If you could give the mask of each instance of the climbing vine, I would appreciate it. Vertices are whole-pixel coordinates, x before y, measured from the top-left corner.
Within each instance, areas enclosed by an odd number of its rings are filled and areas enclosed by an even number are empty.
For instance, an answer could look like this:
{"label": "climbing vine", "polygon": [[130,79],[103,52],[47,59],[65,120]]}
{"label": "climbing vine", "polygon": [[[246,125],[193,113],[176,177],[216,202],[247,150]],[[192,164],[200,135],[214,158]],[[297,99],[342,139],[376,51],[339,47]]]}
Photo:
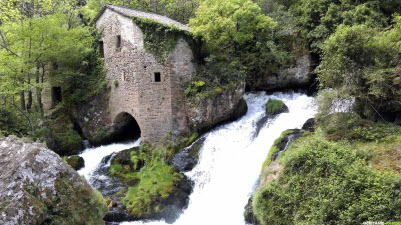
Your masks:
{"label": "climbing vine", "polygon": [[[149,51],[156,56],[156,57],[160,64],[165,62],[165,58],[167,54],[174,50],[180,38],[187,40],[192,40],[192,35],[189,31],[183,30],[175,26],[172,26],[161,23],[153,19],[147,18],[142,18],[134,16],[132,18],[134,23],[137,24],[142,31],[144,35],[144,45],[145,49]],[[191,41],[187,42],[190,43]]]}

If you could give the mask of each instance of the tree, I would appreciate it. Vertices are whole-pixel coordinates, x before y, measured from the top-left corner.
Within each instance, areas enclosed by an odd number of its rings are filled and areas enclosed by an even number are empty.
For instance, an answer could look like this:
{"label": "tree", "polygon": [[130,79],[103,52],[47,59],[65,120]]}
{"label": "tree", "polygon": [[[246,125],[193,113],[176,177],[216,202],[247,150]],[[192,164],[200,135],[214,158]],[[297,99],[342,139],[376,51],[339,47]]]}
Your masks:
{"label": "tree", "polygon": [[[71,80],[75,76],[85,57],[92,50],[91,45],[93,39],[89,28],[81,26],[71,27],[69,15],[61,14],[56,14],[41,17],[27,18],[20,22],[9,22],[1,26],[3,33],[3,43],[6,43],[6,47],[0,49],[0,94],[7,99],[14,99],[8,101],[22,113],[25,108],[25,96],[21,94],[19,98],[21,102],[20,108],[13,102],[17,93],[23,93],[28,90],[32,95],[32,89],[36,88],[37,105],[38,109],[43,113],[41,98],[41,93],[45,74],[51,79],[61,81]],[[27,114],[25,114],[31,126],[33,125]],[[53,69],[55,64],[59,65],[57,70]]]}
{"label": "tree", "polygon": [[392,112],[401,110],[401,103],[399,100],[401,96],[400,86],[401,82],[400,72],[401,38],[401,18],[396,16],[394,29],[384,30],[376,28],[370,28],[366,25],[357,25],[351,26],[341,25],[337,28],[336,32],[327,39],[322,46],[323,52],[322,62],[318,68],[319,78],[322,88],[330,88],[335,90],[338,94],[338,98],[354,98],[356,102],[354,110],[363,116],[372,117],[380,117],[381,112]]}
{"label": "tree", "polygon": [[326,38],[336,31],[337,26],[341,24],[352,25],[364,24],[370,27],[387,27],[391,19],[391,15],[401,9],[401,2],[397,0],[388,0],[384,1],[372,0],[353,1],[347,0],[338,0],[334,1],[330,0],[300,0],[291,5],[290,9],[298,18],[298,23],[302,30],[304,36],[308,39],[312,52],[319,55],[321,54],[321,47]]}
{"label": "tree", "polygon": [[249,0],[226,0],[222,1],[212,0],[205,0],[200,5],[196,13],[196,18],[189,20],[193,35],[201,37],[205,41],[207,50],[213,55],[219,57],[227,62],[231,66],[239,66],[239,68],[247,72],[248,75],[257,76],[262,76],[267,74],[274,69],[274,65],[285,57],[285,53],[281,51],[273,41],[274,29],[278,24],[267,16],[262,14],[261,9],[258,5]]}
{"label": "tree", "polygon": [[194,16],[194,12],[195,12],[199,4],[199,0],[134,0],[136,1],[128,0],[89,0],[85,8],[85,14],[87,18],[91,19],[95,18],[95,17],[102,7],[107,3],[118,5],[147,12],[157,13],[158,14],[163,15],[181,22],[185,24],[188,23],[189,19]]}

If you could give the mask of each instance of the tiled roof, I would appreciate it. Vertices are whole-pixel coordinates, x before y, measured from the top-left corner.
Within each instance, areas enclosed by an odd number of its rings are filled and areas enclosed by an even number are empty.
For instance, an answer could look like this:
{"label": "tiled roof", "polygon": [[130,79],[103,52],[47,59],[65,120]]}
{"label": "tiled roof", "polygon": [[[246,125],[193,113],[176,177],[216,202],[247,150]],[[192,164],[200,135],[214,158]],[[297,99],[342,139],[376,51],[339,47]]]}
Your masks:
{"label": "tiled roof", "polygon": [[130,17],[135,16],[142,18],[146,18],[153,19],[161,23],[168,25],[173,25],[183,30],[185,30],[190,31],[190,27],[187,26],[179,22],[164,16],[152,13],[143,12],[138,10],[130,9],[125,7],[109,4],[105,4],[105,5],[101,10],[95,19],[95,21],[98,19],[107,8],[124,16]]}

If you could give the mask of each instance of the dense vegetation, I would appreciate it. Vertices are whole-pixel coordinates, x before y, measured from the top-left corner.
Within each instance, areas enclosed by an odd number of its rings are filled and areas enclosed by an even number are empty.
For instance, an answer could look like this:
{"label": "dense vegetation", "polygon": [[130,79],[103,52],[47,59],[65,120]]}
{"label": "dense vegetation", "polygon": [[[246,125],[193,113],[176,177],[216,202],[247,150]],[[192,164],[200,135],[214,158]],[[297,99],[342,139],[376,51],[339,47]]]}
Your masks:
{"label": "dense vegetation", "polygon": [[[321,128],[319,132],[296,143],[281,160],[283,167],[279,180],[272,182],[256,194],[254,204],[257,217],[265,224],[342,224],[359,223],[369,220],[395,220],[401,218],[399,196],[400,181],[398,163],[401,133],[399,127],[376,122],[390,119],[387,115],[401,113],[401,15],[401,1],[397,0],[154,0],[35,0],[31,1],[9,0],[0,2],[0,135],[28,136],[42,141],[51,139],[61,155],[75,153],[81,146],[80,131],[74,128],[72,109],[86,103],[90,98],[108,90],[97,44],[98,35],[93,26],[93,20],[105,2],[164,15],[191,26],[191,33],[185,33],[173,27],[161,26],[153,21],[132,18],[141,25],[159,32],[145,33],[145,48],[157,54],[162,64],[165,53],[173,49],[180,35],[198,40],[196,51],[198,66],[194,79],[184,84],[186,96],[212,97],[226,89],[230,89],[239,81],[245,80],[249,83],[256,79],[277,75],[283,66],[293,65],[296,58],[302,55],[311,55],[316,69],[320,90],[317,99],[319,106],[317,121]],[[116,164],[111,166],[111,173],[127,180],[139,182],[127,191],[123,202],[132,214],[139,215],[154,210],[152,202],[165,198],[181,177],[166,164],[166,151],[162,149],[145,150],[142,146],[140,155],[131,155],[132,167],[126,167]],[[56,106],[48,113],[43,108],[44,97],[42,92],[48,83],[62,87],[63,103]],[[283,106],[278,102],[271,102],[266,105],[267,113]],[[145,162],[140,172],[136,167],[140,161]]]}
{"label": "dense vegetation", "polygon": [[[253,203],[256,216],[262,224],[361,224],[367,221],[398,221],[401,217],[401,194],[400,190],[401,184],[401,175],[391,167],[378,169],[381,164],[390,164],[394,167],[398,163],[387,161],[382,155],[400,147],[400,135],[388,135],[385,142],[366,142],[362,139],[351,143],[327,141],[319,130],[317,133],[296,142],[280,157],[279,161],[283,166],[278,179],[270,182],[264,187],[260,187],[255,194]],[[378,129],[370,133],[380,133]],[[401,129],[397,126],[398,134]],[[377,151],[370,151],[376,147]],[[390,125],[389,129],[393,129]]]}
{"label": "dense vegetation", "polygon": [[157,147],[157,148],[147,145],[141,145],[141,147],[132,149],[127,151],[123,154],[116,157],[110,167],[110,174],[119,178],[125,183],[130,186],[127,190],[122,190],[119,194],[123,195],[122,203],[130,214],[136,218],[145,218],[152,213],[161,211],[162,209],[160,205],[162,201],[171,195],[175,190],[179,182],[183,179],[183,175],[176,172],[174,168],[167,164],[167,161],[171,158],[172,150],[167,146]]}

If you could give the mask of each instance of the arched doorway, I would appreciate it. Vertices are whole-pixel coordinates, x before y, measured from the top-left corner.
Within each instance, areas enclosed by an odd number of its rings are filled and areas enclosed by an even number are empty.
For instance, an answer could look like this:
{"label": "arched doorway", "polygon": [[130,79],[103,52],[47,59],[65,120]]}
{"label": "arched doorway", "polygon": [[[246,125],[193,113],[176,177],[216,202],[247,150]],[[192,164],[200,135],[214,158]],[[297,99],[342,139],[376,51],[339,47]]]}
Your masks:
{"label": "arched doorway", "polygon": [[130,141],[138,139],[141,135],[141,131],[138,123],[132,115],[128,113],[124,112],[118,114],[114,120],[112,127],[113,136],[114,141]]}

